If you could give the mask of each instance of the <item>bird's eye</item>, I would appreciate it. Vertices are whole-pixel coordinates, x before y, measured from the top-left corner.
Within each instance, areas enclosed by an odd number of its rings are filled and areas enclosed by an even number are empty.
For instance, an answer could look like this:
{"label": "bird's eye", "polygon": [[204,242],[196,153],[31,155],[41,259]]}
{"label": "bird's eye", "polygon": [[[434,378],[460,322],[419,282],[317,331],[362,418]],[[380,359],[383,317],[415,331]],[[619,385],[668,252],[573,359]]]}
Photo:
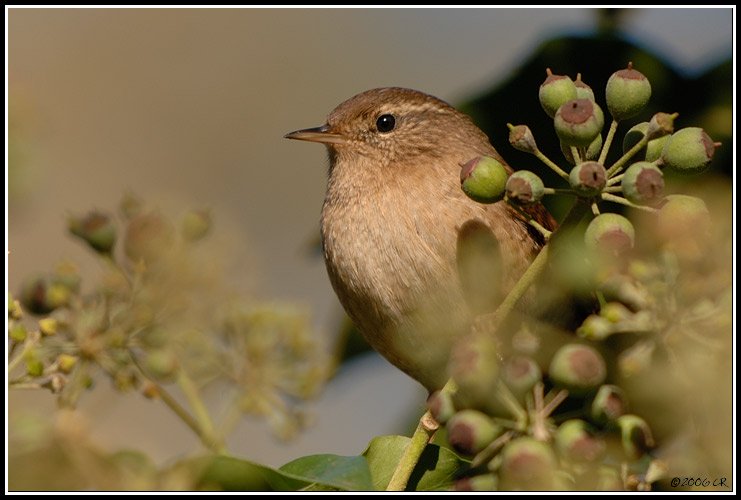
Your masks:
{"label": "bird's eye", "polygon": [[379,117],[376,122],[376,126],[378,131],[382,133],[387,133],[394,129],[395,125],[395,117],[390,114],[384,114]]}

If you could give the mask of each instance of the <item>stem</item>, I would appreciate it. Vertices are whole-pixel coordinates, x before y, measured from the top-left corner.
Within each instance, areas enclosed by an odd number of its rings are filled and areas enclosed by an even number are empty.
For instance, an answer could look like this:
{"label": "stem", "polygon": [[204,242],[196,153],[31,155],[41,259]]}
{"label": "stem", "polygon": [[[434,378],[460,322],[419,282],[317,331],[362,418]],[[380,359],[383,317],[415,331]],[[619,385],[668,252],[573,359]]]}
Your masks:
{"label": "stem", "polygon": [[28,352],[33,348],[36,343],[31,340],[32,339],[28,339],[23,343],[23,348],[8,364],[7,373],[10,374],[20,363],[24,358],[27,352]]}
{"label": "stem", "polygon": [[595,202],[591,204],[591,207],[592,213],[596,216],[600,215],[600,211],[597,203]]}
{"label": "stem", "polygon": [[607,177],[609,178],[613,176],[619,172],[622,168],[624,164],[628,161],[644,147],[646,146],[649,141],[647,136],[644,135],[635,145],[618,160],[607,171]]}
{"label": "stem", "polygon": [[617,193],[622,192],[622,187],[620,186],[608,186],[603,189],[603,192],[612,193]]}
{"label": "stem", "polygon": [[195,415],[197,421],[205,436],[209,438],[210,443],[209,447],[219,452],[224,451],[224,446],[220,439],[214,434],[214,427],[208,411],[193,380],[187,374],[182,368],[178,372],[177,382],[187,399]]}
{"label": "stem", "polygon": [[582,162],[581,157],[579,153],[579,151],[575,146],[571,146],[570,148],[575,165],[577,165]]}
{"label": "stem", "polygon": [[618,124],[617,120],[613,119],[609,128],[608,133],[599,156],[598,163],[604,165],[608,152],[617,130]]}
{"label": "stem", "polygon": [[601,198],[606,201],[609,201],[627,206],[638,209],[651,212],[657,212],[658,210],[654,208],[645,206],[638,205],[631,202],[624,198],[607,193],[602,193]]}
{"label": "stem", "polygon": [[620,174],[608,179],[606,185],[608,186],[612,186],[621,182],[624,176],[624,174]]}
{"label": "stem", "polygon": [[567,180],[569,179],[569,175],[564,171],[555,163],[543,154],[540,150],[536,150],[534,154],[538,159],[550,168],[556,173],[563,178]]}

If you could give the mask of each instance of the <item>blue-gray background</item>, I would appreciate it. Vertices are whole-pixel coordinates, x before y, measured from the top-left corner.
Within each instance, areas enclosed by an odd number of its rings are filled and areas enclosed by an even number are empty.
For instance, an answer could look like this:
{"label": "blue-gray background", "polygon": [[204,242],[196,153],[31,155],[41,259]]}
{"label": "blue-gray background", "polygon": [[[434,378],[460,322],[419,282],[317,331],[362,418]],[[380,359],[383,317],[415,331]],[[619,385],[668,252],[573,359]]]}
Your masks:
{"label": "blue-gray background", "polygon": [[[328,333],[335,331],[342,313],[327,280],[322,262],[307,250],[316,234],[326,177],[326,158],[322,147],[282,140],[287,131],[322,124],[326,115],[337,103],[367,88],[392,85],[418,88],[455,104],[502,80],[544,40],[565,33],[589,33],[595,29],[595,10],[584,9],[40,9],[8,10],[8,93],[28,154],[21,169],[12,173],[8,223],[10,291],[30,272],[49,269],[61,256],[78,261],[87,275],[98,271],[81,246],[64,235],[65,214],[115,206],[126,188],[164,207],[213,206],[218,231],[229,231],[232,240],[230,278],[234,286],[262,297],[294,301],[310,308],[318,328]],[[260,423],[246,422],[229,441],[235,454],[276,465],[310,453],[357,454],[375,434],[404,432],[409,419],[423,407],[424,393],[415,383],[373,354],[353,363],[332,382],[314,407],[315,425],[289,445],[276,443]],[[624,21],[622,34],[662,56],[683,72],[696,73],[731,55],[733,44],[732,9],[647,9],[634,11]],[[112,394],[102,383],[82,404],[95,438],[106,448],[138,448],[162,462],[198,447],[195,438],[163,408],[136,395]],[[52,410],[54,401],[46,394],[14,393],[10,400],[11,413]]]}

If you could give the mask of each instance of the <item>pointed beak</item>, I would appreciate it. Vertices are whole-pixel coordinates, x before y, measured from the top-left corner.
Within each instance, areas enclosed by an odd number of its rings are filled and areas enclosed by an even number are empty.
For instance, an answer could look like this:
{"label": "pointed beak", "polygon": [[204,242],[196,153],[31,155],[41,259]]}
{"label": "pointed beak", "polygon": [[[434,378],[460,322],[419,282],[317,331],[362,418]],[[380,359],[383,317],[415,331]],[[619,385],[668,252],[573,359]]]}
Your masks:
{"label": "pointed beak", "polygon": [[346,138],[339,134],[332,132],[329,126],[325,124],[319,127],[305,129],[299,130],[286,134],[284,138],[329,144],[343,144],[347,142]]}

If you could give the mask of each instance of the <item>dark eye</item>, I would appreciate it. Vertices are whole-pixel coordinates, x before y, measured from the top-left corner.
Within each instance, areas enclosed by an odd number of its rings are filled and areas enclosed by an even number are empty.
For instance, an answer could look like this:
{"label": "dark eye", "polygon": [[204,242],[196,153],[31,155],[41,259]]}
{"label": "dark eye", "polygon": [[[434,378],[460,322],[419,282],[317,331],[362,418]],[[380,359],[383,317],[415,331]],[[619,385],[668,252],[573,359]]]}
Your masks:
{"label": "dark eye", "polygon": [[382,133],[387,133],[394,129],[395,125],[395,117],[390,114],[384,114],[379,117],[376,122],[376,126],[378,131]]}

